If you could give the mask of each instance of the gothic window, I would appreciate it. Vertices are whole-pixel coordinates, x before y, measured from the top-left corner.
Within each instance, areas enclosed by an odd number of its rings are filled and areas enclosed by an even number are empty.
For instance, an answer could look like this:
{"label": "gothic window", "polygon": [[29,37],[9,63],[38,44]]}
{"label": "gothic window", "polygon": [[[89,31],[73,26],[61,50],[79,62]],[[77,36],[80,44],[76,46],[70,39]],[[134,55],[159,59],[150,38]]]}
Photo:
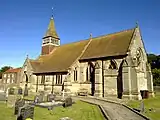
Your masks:
{"label": "gothic window", "polygon": [[56,75],[56,84],[62,84],[62,75]]}
{"label": "gothic window", "polygon": [[77,68],[75,68],[74,73],[74,81],[77,81]]}
{"label": "gothic window", "polygon": [[41,78],[41,84],[45,84],[45,75],[42,75]]}
{"label": "gothic window", "polygon": [[98,62],[96,62],[95,65],[95,69],[100,69],[100,66]]}
{"label": "gothic window", "polygon": [[116,64],[112,59],[110,62],[109,69],[117,69]]}
{"label": "gothic window", "polygon": [[141,61],[141,52],[139,48],[136,52],[137,65],[139,65]]}

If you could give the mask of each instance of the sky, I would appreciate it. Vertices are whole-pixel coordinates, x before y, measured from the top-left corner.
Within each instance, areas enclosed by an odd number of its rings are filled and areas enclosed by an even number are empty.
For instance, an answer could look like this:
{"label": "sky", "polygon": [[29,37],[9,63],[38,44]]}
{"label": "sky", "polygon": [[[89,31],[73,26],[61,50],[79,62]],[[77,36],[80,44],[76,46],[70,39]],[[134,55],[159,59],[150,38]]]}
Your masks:
{"label": "sky", "polygon": [[[91,32],[93,37],[108,34],[135,27],[137,20],[140,27],[142,35],[146,50],[149,53],[160,54],[160,6],[160,0],[96,0],[24,0],[0,0],[0,67],[7,65],[14,67],[22,67],[27,55],[29,55],[29,58],[35,59],[40,55],[41,49],[42,39],[47,29],[51,15],[53,14],[55,22],[56,29],[59,36],[61,40],[61,44],[64,44],[81,40],[88,39]],[[51,11],[53,6],[53,12]]]}

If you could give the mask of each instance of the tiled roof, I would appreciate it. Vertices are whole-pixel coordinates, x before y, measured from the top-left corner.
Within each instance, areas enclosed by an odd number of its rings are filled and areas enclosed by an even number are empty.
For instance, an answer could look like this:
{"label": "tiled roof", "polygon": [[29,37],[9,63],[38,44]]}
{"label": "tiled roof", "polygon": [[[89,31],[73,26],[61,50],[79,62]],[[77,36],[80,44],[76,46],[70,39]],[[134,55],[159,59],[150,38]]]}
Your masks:
{"label": "tiled roof", "polygon": [[[91,42],[90,40],[83,40],[78,42],[62,45],[56,48],[51,54],[43,56],[40,56],[36,61],[32,61],[31,63],[34,69],[34,72],[37,73],[41,73],[60,72],[67,71],[69,67],[73,64],[81,54],[82,54],[80,59],[79,60],[87,59],[98,58],[113,56],[125,55],[126,54],[132,38],[135,28],[133,29],[127,30],[111,34],[98,37],[94,38],[92,38]],[[82,51],[84,52],[83,55],[82,52]],[[87,48],[84,47],[88,46],[87,47]]]}
{"label": "tiled roof", "polygon": [[89,41],[88,40],[84,40],[82,41],[69,44],[67,44],[57,47],[55,51],[49,55],[44,56],[39,58],[38,60],[39,62],[39,66],[35,64],[31,66],[37,66],[37,68],[40,68],[34,72],[36,73],[51,72],[63,72],[67,71],[67,70],[74,61],[78,58],[82,51]]}
{"label": "tiled roof", "polygon": [[94,37],[92,41],[80,59],[84,59],[99,58],[112,56],[125,55],[127,51],[130,44],[131,39],[134,31],[134,29],[129,29],[131,30],[127,30],[119,32],[112,34],[107,35],[95,38]]}
{"label": "tiled roof", "polygon": [[4,73],[16,73],[21,71],[21,68],[17,68],[13,69],[9,69]]}

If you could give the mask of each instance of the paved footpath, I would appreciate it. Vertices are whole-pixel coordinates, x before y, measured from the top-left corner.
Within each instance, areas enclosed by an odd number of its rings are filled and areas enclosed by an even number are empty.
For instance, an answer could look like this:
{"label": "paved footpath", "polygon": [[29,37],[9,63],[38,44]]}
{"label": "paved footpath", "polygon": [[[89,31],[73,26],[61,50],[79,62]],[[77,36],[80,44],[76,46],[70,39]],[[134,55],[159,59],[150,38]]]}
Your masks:
{"label": "paved footpath", "polygon": [[100,100],[95,99],[86,97],[74,97],[72,98],[76,100],[77,99],[92,103],[97,104],[102,106],[104,110],[107,114],[109,116],[110,120],[146,120],[146,119],[132,111],[125,107],[119,104],[111,103],[106,101]]}

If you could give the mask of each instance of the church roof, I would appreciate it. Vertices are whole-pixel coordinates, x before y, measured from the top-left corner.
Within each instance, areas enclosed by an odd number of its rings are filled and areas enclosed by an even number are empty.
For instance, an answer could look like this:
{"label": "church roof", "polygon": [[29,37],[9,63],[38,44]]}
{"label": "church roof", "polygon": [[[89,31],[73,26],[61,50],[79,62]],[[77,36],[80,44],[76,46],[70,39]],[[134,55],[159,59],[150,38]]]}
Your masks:
{"label": "church roof", "polygon": [[49,55],[44,55],[46,56],[41,57],[38,59],[39,63],[39,65],[34,64],[34,69],[36,65],[39,69],[38,70],[36,69],[35,73],[52,72],[66,72],[67,70],[79,56],[89,41],[88,40],[84,40],[82,41],[69,44],[62,45],[58,47],[57,47],[55,51]]}
{"label": "church roof", "polygon": [[21,68],[15,68],[13,69],[12,67],[10,70],[9,68],[6,72],[5,70],[5,73],[17,73],[21,71]]}
{"label": "church roof", "polygon": [[50,20],[50,22],[48,26],[48,28],[44,37],[44,38],[47,37],[52,37],[59,38],[56,32],[54,21],[53,15]]}
{"label": "church roof", "polygon": [[91,43],[86,50],[82,56],[81,59],[86,59],[99,58],[112,56],[125,55],[127,51],[130,44],[131,39],[134,31],[134,29],[129,29],[131,30],[127,30],[119,32],[112,34],[102,36],[94,38],[93,39]]}
{"label": "church roof", "polygon": [[133,35],[135,28],[131,29],[115,33],[102,36],[90,39],[63,45],[56,47],[54,51],[50,54],[48,55],[40,56],[36,61],[32,62],[32,65],[35,69],[34,73],[41,73],[60,72],[64,72],[68,70],[68,69],[77,59],[78,57],[78,60],[90,59],[95,58],[99,58],[113,56],[126,55],[127,52]]}

